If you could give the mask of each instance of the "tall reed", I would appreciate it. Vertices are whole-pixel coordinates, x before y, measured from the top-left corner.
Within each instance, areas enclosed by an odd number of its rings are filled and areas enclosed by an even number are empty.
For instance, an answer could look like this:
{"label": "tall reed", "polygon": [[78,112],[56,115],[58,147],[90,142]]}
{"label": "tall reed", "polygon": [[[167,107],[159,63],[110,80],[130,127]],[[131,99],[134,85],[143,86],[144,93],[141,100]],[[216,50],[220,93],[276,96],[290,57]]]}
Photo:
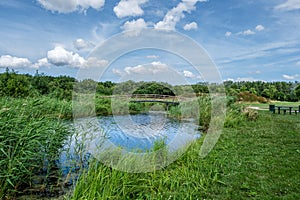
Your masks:
{"label": "tall reed", "polygon": [[64,140],[69,134],[68,128],[57,118],[69,115],[68,107],[64,105],[59,106],[57,102],[45,98],[39,99],[26,99],[28,100],[20,99],[2,98],[0,101],[0,172],[0,199],[8,198],[15,194],[32,185],[33,181],[34,175],[42,173],[47,173],[51,168],[55,168],[55,163],[58,158]]}

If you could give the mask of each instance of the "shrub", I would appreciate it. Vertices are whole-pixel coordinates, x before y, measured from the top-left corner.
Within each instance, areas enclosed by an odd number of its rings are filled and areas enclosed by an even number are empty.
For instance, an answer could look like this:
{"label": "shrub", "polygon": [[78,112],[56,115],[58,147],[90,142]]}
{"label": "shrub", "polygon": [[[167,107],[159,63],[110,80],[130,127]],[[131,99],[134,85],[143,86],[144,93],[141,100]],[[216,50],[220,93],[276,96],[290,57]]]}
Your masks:
{"label": "shrub", "polygon": [[238,94],[238,100],[241,101],[250,102],[254,102],[267,103],[268,102],[266,98],[257,96],[258,95],[253,94],[249,92],[242,92]]}

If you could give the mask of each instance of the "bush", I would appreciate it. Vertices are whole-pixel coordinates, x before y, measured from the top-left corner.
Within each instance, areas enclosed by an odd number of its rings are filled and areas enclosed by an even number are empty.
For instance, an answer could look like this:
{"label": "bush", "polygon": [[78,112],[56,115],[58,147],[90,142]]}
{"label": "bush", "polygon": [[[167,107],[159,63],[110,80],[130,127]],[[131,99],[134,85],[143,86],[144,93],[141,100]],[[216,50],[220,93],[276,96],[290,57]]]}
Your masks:
{"label": "bush", "polygon": [[263,97],[259,97],[256,95],[249,92],[242,92],[238,94],[238,100],[241,101],[250,102],[254,102],[267,103],[268,101],[267,99]]}

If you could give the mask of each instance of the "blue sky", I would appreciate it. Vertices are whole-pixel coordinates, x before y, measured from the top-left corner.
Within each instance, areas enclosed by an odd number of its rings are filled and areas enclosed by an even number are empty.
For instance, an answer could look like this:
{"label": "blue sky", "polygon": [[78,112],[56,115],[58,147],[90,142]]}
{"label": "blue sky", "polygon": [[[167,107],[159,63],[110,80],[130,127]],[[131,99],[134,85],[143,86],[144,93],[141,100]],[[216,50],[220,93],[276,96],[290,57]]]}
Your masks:
{"label": "blue sky", "polygon": [[[294,81],[300,81],[300,0],[225,0],[127,0],[10,0],[0,2],[0,71],[4,71],[6,67],[12,68],[21,73],[27,73],[34,74],[37,69],[42,73],[49,75],[67,75],[76,77],[79,70],[95,65],[107,66],[105,60],[90,59],[89,55],[93,49],[113,36],[124,31],[132,30],[134,34],[143,34],[139,31],[149,28],[175,31],[188,36],[203,47],[216,65],[223,80],[233,80]],[[102,80],[119,81],[124,74],[144,75],[146,73],[159,73],[168,68],[174,70],[189,82],[203,81],[203,77],[185,60],[169,52],[154,49],[128,53],[109,65]]]}

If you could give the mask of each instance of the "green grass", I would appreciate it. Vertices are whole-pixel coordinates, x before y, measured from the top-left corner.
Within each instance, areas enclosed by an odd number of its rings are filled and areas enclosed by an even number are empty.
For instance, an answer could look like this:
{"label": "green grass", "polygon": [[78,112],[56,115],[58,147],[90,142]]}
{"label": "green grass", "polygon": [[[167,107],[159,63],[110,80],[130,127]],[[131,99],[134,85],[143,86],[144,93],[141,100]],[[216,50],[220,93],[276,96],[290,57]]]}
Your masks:
{"label": "green grass", "polygon": [[300,116],[292,116],[274,115],[265,111],[261,111],[256,119],[252,121],[246,117],[242,117],[238,124],[233,124],[224,129],[222,134],[217,144],[210,154],[202,160],[199,156],[199,151],[203,141],[203,138],[194,143],[182,157],[170,165],[161,170],[149,173],[136,174],[123,172],[112,169],[100,163],[93,163],[87,173],[83,174],[76,187],[73,195],[73,199],[248,199],[300,199],[300,136],[299,132],[300,128]]}
{"label": "green grass", "polygon": [[[69,134],[68,128],[62,122],[59,118],[69,117],[69,104],[63,101],[51,100],[47,98],[35,99],[24,99],[2,98],[0,101],[0,183],[0,199],[11,198],[25,189],[32,186],[33,182],[34,176],[44,172],[46,180],[51,170],[56,167],[55,162],[58,158],[63,142]],[[47,180],[44,181],[46,185]]]}
{"label": "green grass", "polygon": [[296,107],[300,105],[300,102],[292,102],[276,101],[272,101],[268,103],[259,103],[257,102],[253,103],[254,102],[243,103],[245,102],[241,103],[247,106],[251,106],[256,107],[263,109],[269,109],[269,106],[270,104],[278,106],[294,106]]}

